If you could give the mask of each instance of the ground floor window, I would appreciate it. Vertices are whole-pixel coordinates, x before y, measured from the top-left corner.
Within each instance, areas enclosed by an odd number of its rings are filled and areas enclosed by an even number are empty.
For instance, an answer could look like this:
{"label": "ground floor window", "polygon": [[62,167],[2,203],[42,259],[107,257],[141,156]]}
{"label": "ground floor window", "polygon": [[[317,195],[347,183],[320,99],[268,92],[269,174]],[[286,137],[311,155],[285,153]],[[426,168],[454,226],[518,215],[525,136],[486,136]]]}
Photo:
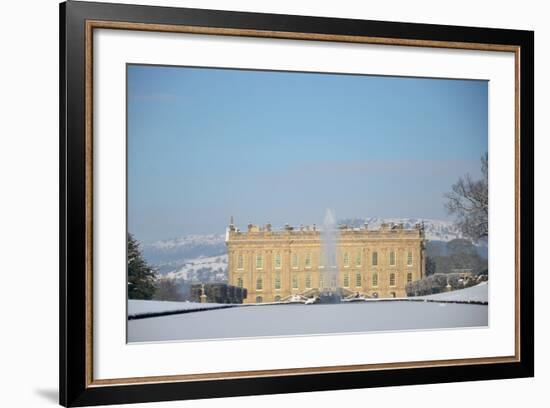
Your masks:
{"label": "ground floor window", "polygon": [[275,276],[274,283],[274,288],[276,289],[280,289],[281,287],[281,279],[280,274],[276,274]]}
{"label": "ground floor window", "polygon": [[411,283],[412,281],[412,273],[407,273],[407,283]]}
{"label": "ground floor window", "polygon": [[345,287],[349,287],[349,274],[346,273],[344,276],[344,280],[343,285]]}
{"label": "ground floor window", "polygon": [[275,295],[274,301],[278,302],[279,301],[281,300],[281,296],[277,295],[276,297]]}
{"label": "ground floor window", "polygon": [[256,303],[262,303],[263,301],[263,300],[262,296],[257,296],[256,299]]}

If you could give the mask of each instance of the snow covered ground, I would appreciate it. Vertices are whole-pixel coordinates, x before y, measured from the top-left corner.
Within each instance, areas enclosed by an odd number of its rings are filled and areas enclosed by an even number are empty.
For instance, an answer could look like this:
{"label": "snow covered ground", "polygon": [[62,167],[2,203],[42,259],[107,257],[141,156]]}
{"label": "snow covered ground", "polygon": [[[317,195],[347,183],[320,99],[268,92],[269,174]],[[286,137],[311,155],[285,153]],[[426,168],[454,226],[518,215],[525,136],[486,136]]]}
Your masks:
{"label": "snow covered ground", "polygon": [[172,313],[180,311],[184,312],[191,310],[203,310],[228,306],[224,304],[210,303],[182,302],[159,301],[147,300],[128,300],[128,317],[133,318],[138,316],[167,313]]}
{"label": "snow covered ground", "polygon": [[128,342],[138,342],[185,340],[301,335],[400,330],[413,330],[488,326],[488,305],[398,301],[388,302],[358,302],[335,304],[311,305],[295,304],[237,307],[133,320],[128,320]]}
{"label": "snow covered ground", "polygon": [[483,282],[478,285],[463,289],[448,292],[425,296],[419,297],[420,298],[437,301],[475,302],[484,303],[488,303],[488,282]]}

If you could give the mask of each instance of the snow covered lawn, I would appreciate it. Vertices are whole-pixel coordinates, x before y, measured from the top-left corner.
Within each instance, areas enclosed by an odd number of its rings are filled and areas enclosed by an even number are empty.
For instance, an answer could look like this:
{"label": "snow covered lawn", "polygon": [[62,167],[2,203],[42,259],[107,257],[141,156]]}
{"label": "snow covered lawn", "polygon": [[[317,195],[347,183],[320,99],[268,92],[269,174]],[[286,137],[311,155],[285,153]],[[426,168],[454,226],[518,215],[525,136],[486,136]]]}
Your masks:
{"label": "snow covered lawn", "polygon": [[172,314],[180,312],[197,311],[211,309],[215,309],[234,306],[235,305],[231,305],[212,303],[180,302],[145,300],[128,300],[128,318],[137,318],[147,316],[157,316],[165,314]]}
{"label": "snow covered lawn", "polygon": [[128,342],[139,342],[208,339],[324,334],[400,330],[413,330],[488,326],[488,305],[427,302],[395,301],[386,302],[355,302],[336,304],[310,305],[296,304],[237,307],[213,310],[204,312],[179,314],[128,321]]}
{"label": "snow covered lawn", "polygon": [[460,302],[488,303],[488,282],[483,282],[478,285],[463,289],[442,293],[431,295],[423,296],[416,298],[410,298],[413,299],[417,299],[419,298],[437,301]]}

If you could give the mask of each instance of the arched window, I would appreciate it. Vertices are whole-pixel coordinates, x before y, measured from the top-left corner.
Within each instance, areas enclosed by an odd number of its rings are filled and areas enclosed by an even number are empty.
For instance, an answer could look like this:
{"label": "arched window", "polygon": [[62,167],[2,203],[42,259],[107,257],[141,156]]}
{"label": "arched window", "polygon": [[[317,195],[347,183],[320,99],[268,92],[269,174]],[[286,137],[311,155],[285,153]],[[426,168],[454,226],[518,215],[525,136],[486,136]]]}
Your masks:
{"label": "arched window", "polygon": [[274,301],[277,302],[279,302],[281,300],[281,296],[278,295],[274,297]]}
{"label": "arched window", "polygon": [[396,293],[395,292],[391,292],[390,295],[391,298],[396,298]]}
{"label": "arched window", "polygon": [[389,280],[389,285],[391,286],[395,286],[396,283],[395,278],[395,273],[390,273]]}

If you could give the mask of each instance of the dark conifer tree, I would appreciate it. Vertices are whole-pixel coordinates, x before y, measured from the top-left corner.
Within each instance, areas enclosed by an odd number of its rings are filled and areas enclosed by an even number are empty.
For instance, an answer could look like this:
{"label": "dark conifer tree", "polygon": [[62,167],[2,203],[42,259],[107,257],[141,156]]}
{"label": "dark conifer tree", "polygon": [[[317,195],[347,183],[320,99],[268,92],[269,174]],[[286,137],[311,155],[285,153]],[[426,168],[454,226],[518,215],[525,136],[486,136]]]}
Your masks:
{"label": "dark conifer tree", "polygon": [[155,292],[155,283],[156,275],[155,271],[144,259],[140,249],[139,244],[132,235],[128,233],[127,245],[128,249],[127,255],[128,271],[128,299],[151,299]]}

